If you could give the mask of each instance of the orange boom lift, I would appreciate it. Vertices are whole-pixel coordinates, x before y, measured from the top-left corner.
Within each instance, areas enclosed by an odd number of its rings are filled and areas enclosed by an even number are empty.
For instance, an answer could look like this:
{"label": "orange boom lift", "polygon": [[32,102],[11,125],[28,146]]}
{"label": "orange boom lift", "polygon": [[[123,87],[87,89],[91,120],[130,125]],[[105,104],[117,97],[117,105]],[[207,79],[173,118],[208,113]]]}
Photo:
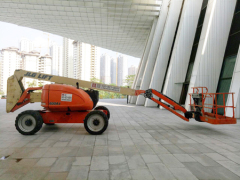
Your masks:
{"label": "orange boom lift", "polygon": [[[103,106],[96,107],[99,99],[99,95],[98,90],[113,92],[134,96],[142,95],[146,98],[150,99],[187,122],[190,118],[194,118],[200,122],[207,122],[213,124],[236,124],[236,119],[234,116],[234,106],[217,105],[217,97],[222,94],[224,103],[227,95],[233,97],[233,93],[208,93],[207,87],[201,87],[193,88],[193,93],[190,94],[191,104],[190,102],[191,111],[188,111],[178,103],[161,93],[153,89],[143,90],[137,90],[91,82],[74,79],[46,74],[20,70],[16,70],[13,76],[8,77],[6,109],[7,113],[15,111],[28,103],[41,102],[41,106],[45,109],[41,110],[28,110],[21,113],[17,116],[15,123],[16,128],[22,135],[32,135],[39,131],[44,123],[48,125],[52,125],[56,123],[83,123],[86,130],[91,134],[97,135],[102,133],[107,129],[110,116],[109,110]],[[24,88],[22,81],[23,77],[47,81],[53,82],[56,84],[47,84],[42,87]],[[226,117],[226,108],[231,108],[233,112],[233,117]],[[219,115],[218,111],[220,108],[224,110],[224,115]],[[211,104],[205,103],[210,101],[207,98],[211,99]],[[88,91],[80,88],[88,88]]]}

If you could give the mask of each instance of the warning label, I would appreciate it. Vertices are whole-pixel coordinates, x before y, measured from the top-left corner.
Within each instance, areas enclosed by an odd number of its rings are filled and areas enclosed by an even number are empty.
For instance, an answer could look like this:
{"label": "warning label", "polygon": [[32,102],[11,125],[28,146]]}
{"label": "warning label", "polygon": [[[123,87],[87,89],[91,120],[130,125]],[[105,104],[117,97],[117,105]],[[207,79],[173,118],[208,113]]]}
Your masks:
{"label": "warning label", "polygon": [[108,90],[118,92],[120,92],[120,87],[107,85],[95,83],[92,83],[91,86],[92,88],[96,88],[104,90]]}
{"label": "warning label", "polygon": [[72,94],[66,94],[62,93],[61,96],[61,101],[63,101],[72,102]]}

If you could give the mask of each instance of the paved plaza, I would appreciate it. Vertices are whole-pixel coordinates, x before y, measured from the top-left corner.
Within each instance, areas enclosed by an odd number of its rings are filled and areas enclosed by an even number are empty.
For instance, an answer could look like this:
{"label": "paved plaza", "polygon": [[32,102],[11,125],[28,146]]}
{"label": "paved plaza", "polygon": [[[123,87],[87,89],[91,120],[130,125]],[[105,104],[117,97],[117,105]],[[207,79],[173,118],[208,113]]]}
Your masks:
{"label": "paved plaza", "polygon": [[186,122],[167,111],[156,108],[146,108],[141,106],[127,105],[125,100],[101,100],[98,105],[104,105],[110,109],[111,117],[107,131],[101,135],[96,136],[88,134],[85,130],[83,124],[59,124],[51,126],[43,125],[42,129],[35,135],[29,136],[24,136],[18,133],[14,125],[17,114],[24,110],[33,109],[41,109],[40,103],[30,104],[13,113],[6,114],[5,109],[6,100],[0,100],[0,158],[5,159],[0,161],[0,179],[27,179],[31,180],[44,179],[78,179],[82,180],[86,179],[93,180],[117,179],[121,180],[130,179],[143,180],[160,179],[179,180],[210,179],[229,179],[231,180],[240,179],[240,125],[220,125],[216,126],[204,123],[199,123],[192,119],[190,122]]}

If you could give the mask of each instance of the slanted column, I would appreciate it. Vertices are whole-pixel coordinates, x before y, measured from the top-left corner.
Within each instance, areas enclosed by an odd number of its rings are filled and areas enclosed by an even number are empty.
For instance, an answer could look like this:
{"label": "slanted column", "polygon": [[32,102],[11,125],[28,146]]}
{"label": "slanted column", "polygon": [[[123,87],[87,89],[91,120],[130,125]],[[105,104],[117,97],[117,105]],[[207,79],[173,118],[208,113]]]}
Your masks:
{"label": "slanted column", "polygon": [[[212,92],[212,93],[216,92],[223,60],[228,38],[228,37],[236,3],[236,0],[209,0],[206,13],[201,35],[196,56],[191,77],[189,86],[188,93],[192,93],[192,87],[196,87],[203,86],[208,88],[208,92]],[[190,97],[188,95],[185,103],[185,107],[189,110]]]}
{"label": "slanted column", "polygon": [[[148,89],[154,66],[156,60],[159,47],[161,41],[164,28],[169,10],[169,0],[164,0],[162,4],[159,17],[157,23],[156,28],[152,42],[151,47],[149,54],[147,58],[147,62],[145,66],[144,67],[144,72],[141,78],[141,82],[140,89],[144,90]],[[144,105],[145,99],[143,96],[138,96],[137,99],[136,105]]]}
{"label": "slanted column", "polygon": [[[163,82],[167,67],[171,51],[172,45],[174,40],[174,36],[176,31],[178,21],[183,1],[181,0],[171,0],[169,9],[166,22],[164,27],[164,31],[161,40],[157,56],[156,61],[152,59],[151,64],[149,60],[148,65],[145,70],[144,78],[141,85],[141,89],[146,90],[144,89],[152,88],[158,90],[156,91],[161,91]],[[145,105],[145,98],[139,96],[138,99],[137,103],[140,105],[151,106],[157,106],[157,104],[149,100],[147,100]]]}
{"label": "slanted column", "polygon": [[[228,96],[228,97],[227,101],[226,106],[230,106],[234,105],[235,109],[235,116],[236,118],[240,118],[240,85],[239,81],[240,77],[240,45],[239,47],[238,54],[237,56],[234,70],[230,87],[229,92],[231,92],[235,93],[234,96],[234,103],[232,103],[232,96]],[[232,108],[227,108],[226,111],[226,115],[232,117],[233,115],[233,113]]]}
{"label": "slanted column", "polygon": [[[155,18],[153,22],[153,23],[148,39],[144,52],[142,57],[141,62],[138,69],[138,72],[135,78],[132,88],[138,90],[140,87],[141,80],[143,75],[147,60],[147,58],[149,54],[150,49],[152,40],[153,40],[153,36],[155,31],[158,18]],[[137,97],[135,96],[131,96],[130,103],[135,104],[136,102]]]}
{"label": "slanted column", "polygon": [[174,48],[172,53],[167,75],[165,81],[163,92],[166,95],[177,102],[179,102],[180,97],[182,89],[183,83],[185,80],[187,72],[189,62],[192,48],[196,31],[197,26],[199,17],[201,10],[203,0],[185,0],[183,9],[177,34],[174,46]]}

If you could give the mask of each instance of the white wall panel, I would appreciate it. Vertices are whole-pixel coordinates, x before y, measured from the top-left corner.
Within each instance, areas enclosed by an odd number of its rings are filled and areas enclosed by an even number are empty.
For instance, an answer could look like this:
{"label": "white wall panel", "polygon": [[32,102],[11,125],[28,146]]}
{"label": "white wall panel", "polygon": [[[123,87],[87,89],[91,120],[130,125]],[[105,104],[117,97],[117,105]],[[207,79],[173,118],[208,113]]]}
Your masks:
{"label": "white wall panel", "polygon": [[178,30],[177,35],[175,42],[174,47],[171,58],[169,67],[164,86],[163,94],[164,94],[170,97],[174,100],[178,102],[180,98],[183,83],[185,80],[189,62],[192,48],[196,30],[201,9],[203,0],[185,0],[183,9]]}
{"label": "white wall panel", "polygon": [[[168,13],[169,9],[168,6],[169,4],[169,0],[164,0],[162,6],[162,7],[158,20],[154,34],[152,42],[150,51],[148,56],[147,59],[146,67],[145,67],[143,75],[141,79],[141,83],[140,88],[141,89],[145,90],[146,89],[149,87],[150,81],[152,74],[158,51],[162,36],[164,30],[164,26],[166,22],[166,20]],[[136,105],[144,105],[145,99],[143,96],[138,96],[137,99]]]}
{"label": "white wall panel", "polygon": [[[196,56],[191,77],[189,86],[188,93],[192,93],[192,87],[204,86],[208,87],[209,92],[216,92],[218,82],[222,65],[224,54],[226,47],[227,42],[234,11],[236,3],[236,0],[209,0],[206,13],[201,35]],[[188,106],[190,99],[188,95],[185,104],[185,105],[188,110],[189,106]]]}
{"label": "white wall panel", "polygon": [[[142,57],[141,62],[138,69],[138,72],[135,78],[133,87],[131,88],[136,89],[138,90],[140,88],[141,80],[143,75],[147,60],[147,56],[148,57],[152,42],[154,34],[156,27],[156,23],[157,25],[158,18],[155,18],[153,22],[153,23],[150,34],[149,35],[148,40],[146,44],[144,52]],[[130,103],[135,104],[137,99],[137,97],[136,96],[132,96],[130,100]]]}
{"label": "white wall panel", "polygon": [[[164,30],[160,44],[156,61],[152,62],[150,60],[146,67],[144,77],[140,88],[144,90],[150,88],[155,89],[159,91],[161,91],[162,86],[167,67],[170,54],[178,21],[183,0],[171,0],[168,14],[164,29]],[[138,105],[153,106],[157,106],[157,104],[147,99],[145,105],[145,98],[140,96],[139,95],[137,102]]]}
{"label": "white wall panel", "polygon": [[[239,82],[240,78],[240,47],[239,45],[239,49],[237,57],[233,74],[232,79],[232,80],[229,91],[230,92],[236,93],[234,95],[234,106],[236,107],[235,112],[235,114],[236,118],[240,118],[240,80]],[[226,115],[231,117],[233,114],[232,108],[227,108],[226,113]],[[233,97],[229,96],[226,104],[227,106],[231,106],[232,104],[232,98]]]}

